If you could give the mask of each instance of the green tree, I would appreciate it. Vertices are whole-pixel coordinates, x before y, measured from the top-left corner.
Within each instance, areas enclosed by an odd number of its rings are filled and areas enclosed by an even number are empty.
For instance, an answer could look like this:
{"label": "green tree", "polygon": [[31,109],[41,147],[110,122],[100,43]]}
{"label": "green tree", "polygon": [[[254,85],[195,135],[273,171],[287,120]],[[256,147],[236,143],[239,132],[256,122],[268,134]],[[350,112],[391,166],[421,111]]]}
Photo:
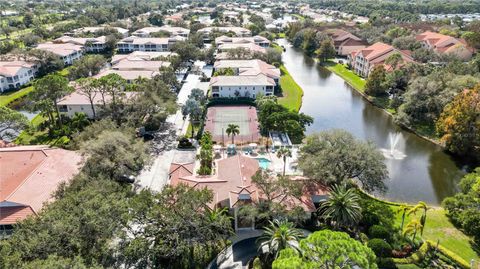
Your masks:
{"label": "green tree", "polygon": [[85,173],[93,177],[100,176],[114,180],[119,180],[124,176],[137,175],[145,165],[149,164],[149,157],[146,146],[142,141],[138,140],[126,133],[116,130],[106,130],[97,136],[95,139],[84,142],[81,148],[82,153],[87,157],[84,167]]}
{"label": "green tree", "polygon": [[287,157],[292,157],[292,153],[290,149],[285,147],[283,147],[277,151],[277,157],[282,159],[283,161],[283,176],[285,176],[286,164]]}
{"label": "green tree", "polygon": [[385,94],[387,89],[386,86],[386,72],[383,66],[384,65],[378,65],[373,68],[369,75],[365,85],[365,93],[372,96],[378,96],[383,95]]}
{"label": "green tree", "polygon": [[411,241],[414,242],[415,242],[416,237],[419,229],[423,231],[423,227],[419,220],[413,219],[408,223],[403,231],[403,235],[405,236],[411,234],[412,236]]}
{"label": "green tree", "polygon": [[412,215],[410,214],[417,215],[415,214],[419,211],[422,211],[422,214],[420,218],[420,222],[421,226],[420,225],[421,235],[423,235],[423,230],[425,226],[426,222],[428,207],[426,203],[422,201],[419,201],[416,205],[412,207],[408,210],[407,215]]}
{"label": "green tree", "polygon": [[201,147],[199,155],[197,157],[200,161],[200,167],[198,171],[198,174],[203,175],[210,175],[212,171],[213,153],[213,143],[211,135],[209,132],[205,132],[200,140],[200,145]]}
{"label": "green tree", "polygon": [[281,250],[288,248],[290,248],[300,252],[299,245],[299,240],[304,237],[302,231],[295,228],[294,224],[285,220],[280,220],[276,219],[272,221],[269,221],[269,225],[263,228],[264,231],[262,235],[256,240],[259,245],[259,252],[261,253],[266,250],[275,260],[277,258]]}
{"label": "green tree", "polygon": [[324,62],[328,61],[328,59],[335,57],[336,53],[335,48],[333,45],[333,41],[330,39],[326,39],[322,41],[319,48],[315,52],[317,56],[320,60],[320,62]]}
{"label": "green tree", "polygon": [[338,229],[341,228],[351,228],[355,229],[355,227],[361,219],[362,215],[362,209],[359,203],[360,198],[355,189],[353,188],[348,189],[344,186],[331,186],[328,200],[322,203],[318,209],[321,217],[329,222],[334,227]]}
{"label": "green tree", "polygon": [[286,249],[281,251],[279,257],[272,264],[272,269],[297,269],[318,268],[322,269],[339,268],[352,268],[357,267],[365,269],[377,269],[376,257],[372,250],[361,243],[349,237],[348,234],[341,232],[335,232],[328,230],[324,230],[315,232],[299,242],[302,255],[291,249]]}
{"label": "green tree", "polygon": [[226,129],[227,136],[232,136],[232,144],[234,144],[234,137],[240,133],[240,130],[238,125],[234,124],[228,124],[227,128]]}
{"label": "green tree", "polygon": [[446,106],[440,116],[436,124],[437,131],[448,150],[457,154],[472,157],[478,161],[480,161],[480,122],[478,116],[480,113],[480,84],[472,89],[463,91],[453,99],[453,101]]}
{"label": "green tree", "polygon": [[315,134],[308,136],[304,145],[301,149],[299,159],[299,166],[306,176],[319,183],[325,186],[342,185],[346,183],[350,180],[357,180],[365,191],[385,191],[386,188],[384,182],[388,177],[388,172],[385,165],[383,156],[372,142],[364,142],[356,139],[349,133],[343,130],[332,130]]}
{"label": "green tree", "polygon": [[85,96],[88,100],[90,104],[92,111],[93,115],[93,119],[97,118],[95,106],[95,98],[99,93],[98,89],[99,87],[97,80],[93,78],[80,78],[82,79],[78,79],[75,83],[76,83],[77,92],[81,95]]}
{"label": "green tree", "polygon": [[194,135],[194,125],[196,121],[200,120],[200,118],[203,114],[203,110],[200,101],[197,100],[193,98],[188,98],[184,106],[182,106],[182,113],[184,118],[189,117],[191,128],[191,136],[193,139]]}
{"label": "green tree", "polygon": [[95,54],[91,55],[86,55],[73,63],[72,67],[69,68],[69,77],[71,80],[75,80],[79,78],[83,78],[91,76],[98,74],[101,69],[106,63],[106,59],[102,55]]}
{"label": "green tree", "polygon": [[475,170],[463,177],[459,184],[460,192],[451,197],[444,199],[442,206],[447,210],[447,215],[455,226],[460,228],[467,234],[473,236],[476,244],[480,244],[480,199],[479,201],[480,193],[480,167],[477,167]]}
{"label": "green tree", "polygon": [[30,94],[30,99],[33,103],[33,109],[38,111],[40,109],[41,113],[48,116],[50,123],[54,123],[54,115],[56,115],[58,124],[62,127],[62,121],[58,106],[57,104],[60,99],[73,90],[68,84],[68,79],[59,75],[55,74],[51,74],[37,80],[34,84],[34,91]]}
{"label": "green tree", "polygon": [[38,71],[38,76],[42,76],[51,73],[55,71],[61,70],[64,66],[64,61],[58,56],[48,51],[41,50],[37,49],[33,49],[29,51],[28,52],[28,56],[32,58],[32,60],[37,64],[35,65],[39,66]]}
{"label": "green tree", "polygon": [[232,235],[231,218],[222,211],[212,214],[212,210],[206,208],[213,200],[213,194],[208,188],[198,189],[181,184],[175,187],[166,185],[159,194],[147,190],[143,190],[131,200],[131,207],[130,220],[124,227],[127,232],[121,237],[119,245],[119,261],[128,268],[186,268],[205,267],[226,244],[226,239]]}
{"label": "green tree", "polygon": [[224,69],[216,70],[214,74],[214,76],[234,76],[235,74],[233,69],[231,68],[226,68]]}
{"label": "green tree", "polygon": [[403,61],[402,55],[399,53],[395,53],[391,55],[385,60],[385,64],[387,64],[391,66],[393,70],[396,70]]}
{"label": "green tree", "polygon": [[21,113],[11,109],[5,106],[0,106],[0,140],[12,139],[24,129],[29,126],[29,122],[26,116]]}
{"label": "green tree", "polygon": [[148,18],[148,22],[153,25],[156,26],[162,26],[164,24],[163,21],[163,15],[162,15],[158,13],[152,13]]}

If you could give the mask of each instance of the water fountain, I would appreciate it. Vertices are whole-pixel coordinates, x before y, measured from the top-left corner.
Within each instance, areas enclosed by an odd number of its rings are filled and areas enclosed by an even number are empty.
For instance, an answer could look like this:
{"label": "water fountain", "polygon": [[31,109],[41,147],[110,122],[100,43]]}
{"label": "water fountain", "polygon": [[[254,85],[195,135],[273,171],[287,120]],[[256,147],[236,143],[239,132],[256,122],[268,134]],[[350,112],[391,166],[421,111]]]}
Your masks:
{"label": "water fountain", "polygon": [[385,158],[390,159],[400,160],[405,158],[407,154],[405,154],[396,148],[400,139],[401,138],[400,133],[391,133],[389,134],[390,148],[388,149],[380,149],[383,154]]}

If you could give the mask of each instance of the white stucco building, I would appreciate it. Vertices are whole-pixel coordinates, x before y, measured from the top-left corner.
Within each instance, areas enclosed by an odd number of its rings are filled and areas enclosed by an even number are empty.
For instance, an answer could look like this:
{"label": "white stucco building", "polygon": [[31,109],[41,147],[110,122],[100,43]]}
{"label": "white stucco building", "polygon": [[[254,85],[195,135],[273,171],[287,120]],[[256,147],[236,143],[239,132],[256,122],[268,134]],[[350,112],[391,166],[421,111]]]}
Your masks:
{"label": "white stucco building", "polygon": [[123,53],[138,51],[147,51],[162,52],[169,51],[174,44],[179,41],[184,40],[184,39],[180,37],[158,38],[143,38],[133,36],[120,40],[117,44],[118,52]]}
{"label": "white stucco building", "polygon": [[103,52],[106,48],[106,43],[107,41],[105,36],[95,37],[82,38],[78,37],[63,36],[54,40],[55,43],[68,43],[76,45],[83,46],[86,52],[90,52],[97,53]]}
{"label": "white stucco building", "polygon": [[[98,92],[93,94],[93,109],[91,102],[87,96],[82,94],[78,90],[61,99],[57,105],[60,112],[61,113],[71,118],[77,113],[85,113],[89,119],[94,119],[94,110],[96,118],[101,118],[102,109],[104,108],[103,100],[105,100],[105,104],[108,105],[112,98],[109,94],[102,97],[102,93]],[[127,101],[133,98],[138,93],[134,92],[124,92],[121,97],[122,98]]]}
{"label": "white stucco building", "polygon": [[13,61],[4,61],[0,62],[0,92],[17,89],[34,79],[35,75],[38,70],[38,68],[35,63],[17,60]]}
{"label": "white stucco building", "polygon": [[210,81],[210,86],[212,90],[212,97],[230,98],[241,97],[256,98],[257,94],[262,94],[266,96],[270,96],[274,94],[275,81],[263,74],[257,74],[259,75],[241,76],[222,76],[212,77]]}
{"label": "white stucco building", "polygon": [[82,57],[84,53],[84,46],[68,43],[58,43],[48,42],[46,43],[42,43],[37,45],[36,49],[48,51],[58,56],[63,60],[65,65],[71,65],[75,61]]}

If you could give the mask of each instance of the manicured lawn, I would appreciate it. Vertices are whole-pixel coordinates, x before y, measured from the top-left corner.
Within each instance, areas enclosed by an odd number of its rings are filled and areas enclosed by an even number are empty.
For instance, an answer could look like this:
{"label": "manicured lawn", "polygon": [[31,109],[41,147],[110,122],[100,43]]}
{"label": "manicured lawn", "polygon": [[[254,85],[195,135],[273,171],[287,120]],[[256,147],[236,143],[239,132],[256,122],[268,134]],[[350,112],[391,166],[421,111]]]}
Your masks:
{"label": "manicured lawn", "polygon": [[301,107],[302,103],[303,90],[294,80],[291,76],[286,68],[282,65],[280,68],[282,74],[280,80],[280,84],[282,91],[283,96],[278,99],[278,103],[292,110],[299,111]]}
{"label": "manicured lawn", "polygon": [[[423,238],[430,241],[435,242],[439,241],[440,245],[454,253],[463,259],[468,263],[472,258],[480,262],[480,256],[475,252],[470,244],[470,238],[454,227],[445,214],[444,208],[434,208],[427,211],[427,217],[426,224],[424,229]],[[405,225],[413,218],[419,219],[421,215],[420,211],[417,215],[418,216],[412,215],[406,218]],[[400,227],[401,223],[401,213],[397,213],[396,224]],[[399,208],[396,206],[392,206],[393,210],[395,211]]]}
{"label": "manicured lawn", "polygon": [[325,67],[336,74],[341,77],[357,90],[363,93],[365,88],[366,81],[357,75],[352,71],[348,69],[345,65],[337,63],[329,62],[328,62]]}
{"label": "manicured lawn", "polygon": [[15,100],[20,98],[26,95],[32,91],[34,87],[30,86],[13,92],[10,92],[0,95],[0,106],[7,106],[7,105]]}

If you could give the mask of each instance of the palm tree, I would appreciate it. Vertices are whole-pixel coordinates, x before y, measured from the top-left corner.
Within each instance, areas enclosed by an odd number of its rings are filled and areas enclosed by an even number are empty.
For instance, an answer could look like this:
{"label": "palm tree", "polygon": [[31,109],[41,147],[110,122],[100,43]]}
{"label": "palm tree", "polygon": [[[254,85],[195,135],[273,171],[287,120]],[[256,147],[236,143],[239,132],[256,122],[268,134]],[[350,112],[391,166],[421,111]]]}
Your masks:
{"label": "palm tree", "polygon": [[353,188],[347,189],[345,186],[341,185],[339,186],[332,186],[330,190],[329,199],[321,204],[318,210],[321,216],[332,223],[337,228],[343,227],[347,228],[356,225],[360,220],[362,215],[361,212],[361,208],[359,203],[360,197]]}
{"label": "palm tree", "polygon": [[273,222],[269,220],[269,225],[264,228],[264,233],[256,241],[260,243],[259,248],[260,253],[266,246],[268,248],[268,252],[273,255],[274,258],[277,258],[280,251],[287,248],[292,248],[299,252],[300,250],[298,244],[300,239],[304,237],[303,233],[298,229],[295,228],[293,223],[283,220],[282,221],[275,219]]}
{"label": "palm tree", "polygon": [[421,235],[423,235],[423,230],[425,226],[426,222],[427,212],[429,209],[426,203],[422,201],[421,201],[407,212],[408,215],[414,214],[415,216],[418,211],[423,211],[422,214],[421,218],[420,216],[421,231]]}
{"label": "palm tree", "polygon": [[412,234],[412,243],[414,243],[417,233],[418,229],[419,229],[423,230],[423,226],[418,220],[414,219],[415,220],[411,220],[406,226],[404,232],[403,230],[403,235],[405,236],[408,234]]}
{"label": "palm tree", "polygon": [[292,153],[290,149],[285,147],[283,147],[277,151],[277,157],[283,159],[283,176],[285,176],[286,165],[286,161],[287,157],[292,157]]}
{"label": "palm tree", "polygon": [[77,131],[83,131],[84,128],[90,124],[90,122],[86,114],[82,112],[75,112],[74,116],[71,121],[71,128]]}
{"label": "palm tree", "polygon": [[397,211],[397,213],[398,213],[402,212],[402,220],[400,230],[403,230],[405,218],[407,213],[411,207],[412,206],[405,205],[407,204],[403,204],[401,205],[400,205]]}
{"label": "palm tree", "polygon": [[239,126],[235,124],[229,124],[227,127],[226,131],[227,135],[228,136],[232,135],[232,144],[234,144],[234,137],[240,133]]}

